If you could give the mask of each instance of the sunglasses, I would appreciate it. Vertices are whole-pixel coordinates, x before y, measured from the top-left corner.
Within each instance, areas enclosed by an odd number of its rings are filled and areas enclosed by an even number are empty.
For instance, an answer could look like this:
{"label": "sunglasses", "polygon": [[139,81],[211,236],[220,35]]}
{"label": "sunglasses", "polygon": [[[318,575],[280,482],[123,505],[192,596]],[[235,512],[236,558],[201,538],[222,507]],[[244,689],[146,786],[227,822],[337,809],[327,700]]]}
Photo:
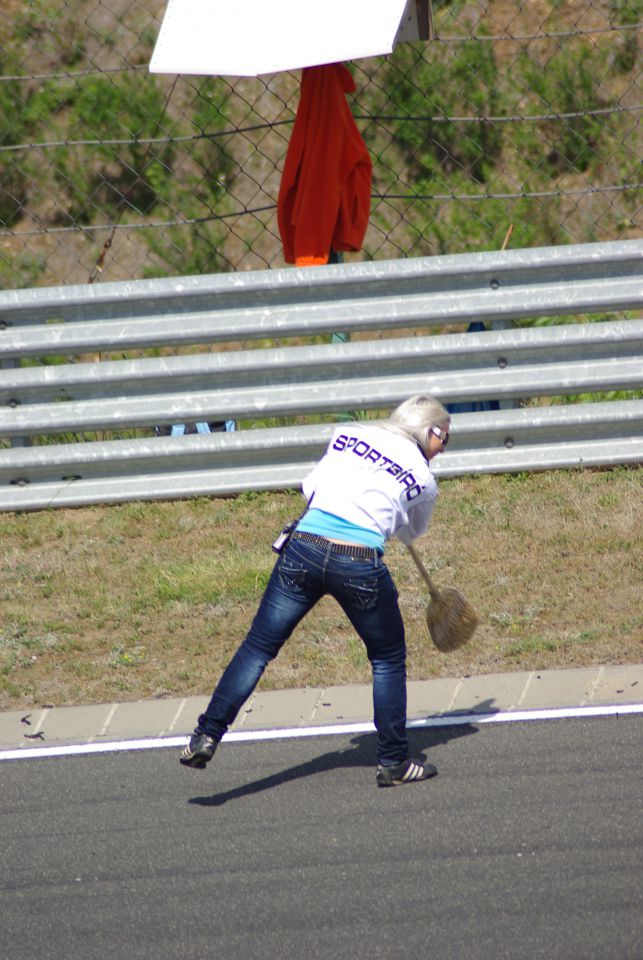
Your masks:
{"label": "sunglasses", "polygon": [[446,448],[449,440],[449,431],[442,431],[436,427],[431,427],[431,431],[440,441],[443,448]]}

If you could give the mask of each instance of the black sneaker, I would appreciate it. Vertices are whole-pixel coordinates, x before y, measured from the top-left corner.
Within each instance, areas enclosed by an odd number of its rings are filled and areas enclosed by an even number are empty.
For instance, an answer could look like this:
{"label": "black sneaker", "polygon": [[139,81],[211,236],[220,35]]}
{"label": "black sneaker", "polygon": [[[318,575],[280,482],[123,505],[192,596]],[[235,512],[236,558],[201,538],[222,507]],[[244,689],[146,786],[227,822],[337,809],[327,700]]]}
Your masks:
{"label": "black sneaker", "polygon": [[191,736],[189,743],[184,748],[180,755],[180,763],[187,766],[199,769],[204,769],[206,765],[211,759],[215,752],[218,745],[213,738],[205,734],[196,733]]}
{"label": "black sneaker", "polygon": [[400,763],[392,766],[386,766],[378,765],[376,779],[378,786],[385,787],[410,783],[428,779],[436,776],[438,772],[435,766],[425,762],[423,758],[414,759],[408,758]]}

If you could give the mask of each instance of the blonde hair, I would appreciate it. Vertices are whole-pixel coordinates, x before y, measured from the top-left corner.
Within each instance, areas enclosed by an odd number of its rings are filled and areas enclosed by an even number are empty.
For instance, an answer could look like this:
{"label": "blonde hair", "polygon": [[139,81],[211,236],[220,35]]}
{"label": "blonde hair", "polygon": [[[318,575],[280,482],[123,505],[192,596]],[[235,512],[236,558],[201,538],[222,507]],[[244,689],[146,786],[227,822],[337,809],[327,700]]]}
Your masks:
{"label": "blonde hair", "polygon": [[415,395],[406,400],[393,410],[388,419],[378,422],[378,426],[417,442],[424,450],[428,445],[428,434],[432,427],[447,431],[450,421],[450,414],[439,400],[430,395]]}

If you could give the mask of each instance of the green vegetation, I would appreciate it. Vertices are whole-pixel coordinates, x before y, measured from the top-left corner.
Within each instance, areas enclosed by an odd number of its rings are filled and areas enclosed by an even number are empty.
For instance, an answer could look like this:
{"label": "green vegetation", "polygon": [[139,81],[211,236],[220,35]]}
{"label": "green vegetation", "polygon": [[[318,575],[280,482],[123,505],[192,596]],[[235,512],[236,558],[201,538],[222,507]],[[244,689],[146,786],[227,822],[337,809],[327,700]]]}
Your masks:
{"label": "green vegetation", "polygon": [[404,158],[420,193],[447,187],[452,176],[467,178],[483,184],[488,178],[501,149],[501,138],[498,126],[482,123],[470,123],[465,127],[442,118],[467,114],[480,117],[496,115],[501,111],[498,81],[498,67],[491,44],[464,44],[460,57],[445,62],[444,56],[424,60],[420,49],[410,45],[400,47],[392,61],[390,76],[385,88],[392,111],[410,117],[395,122],[394,139],[404,150]]}
{"label": "green vegetation", "polygon": [[570,114],[567,122],[563,125],[553,119],[540,128],[540,135],[522,139],[520,145],[530,167],[551,174],[585,171],[600,160],[599,146],[609,142],[604,117],[592,115],[594,111],[617,105],[614,100],[606,100],[602,94],[598,77],[603,73],[605,56],[603,51],[585,45],[579,47],[578,56],[573,60],[561,49],[545,65],[522,51],[519,59],[520,74],[524,79],[533,112],[546,112],[552,115]]}
{"label": "green vegetation", "polygon": [[[140,84],[138,77],[125,75],[117,85],[111,77],[79,77],[68,90],[67,119],[69,130],[82,131],[82,139],[98,141],[98,145],[91,147],[92,162],[88,164],[86,150],[71,150],[66,144],[52,149],[51,160],[61,202],[57,219],[66,222],[93,223],[97,217],[117,220],[125,213],[147,216],[171,194],[172,183],[171,172],[174,149],[172,144],[164,143],[151,150],[149,145],[136,141],[168,136],[170,125],[165,118],[164,96],[155,84]],[[110,140],[130,140],[136,138],[135,142],[108,144]]]}
{"label": "green vegetation", "polygon": [[[364,256],[411,256],[498,248],[513,223],[512,247],[526,247],[629,236],[634,227],[636,192],[582,194],[590,184],[628,185],[638,180],[640,151],[631,114],[620,112],[636,82],[637,30],[629,29],[583,36],[578,11],[563,3],[517,5],[515,22],[501,3],[480,4],[433,0],[436,33],[461,40],[428,44],[399,44],[391,56],[352,64],[358,90],[352,107],[373,159],[375,198]],[[136,231],[137,267],[142,277],[240,270],[249,251],[273,263],[280,247],[273,223],[253,215],[231,216],[256,202],[274,207],[275,183],[269,176],[282,164],[290,128],[272,129],[291,118],[296,105],[297,75],[243,82],[202,77],[170,78],[146,71],[158,26],[142,4],[120,11],[88,1],[9,0],[10,13],[0,16],[0,74],[24,77],[0,83],[0,146],[47,144],[44,148],[0,152],[0,228],[11,229],[33,220],[47,228],[156,222],[159,228]],[[47,282],[43,240],[28,248],[13,242],[0,248],[0,284],[8,288]],[[598,21],[630,27],[641,21],[641,0],[603,0],[593,6]],[[485,40],[485,35],[512,31],[549,37],[541,42]],[[95,261],[106,236],[79,233],[75,239]]]}
{"label": "green vegetation", "polygon": [[[623,33],[614,60],[615,67],[623,73],[627,73],[636,67],[638,57],[638,38],[635,30],[630,30]],[[635,25],[641,22],[643,15],[643,3],[639,0],[610,0],[610,5],[614,21],[623,25]]]}
{"label": "green vegetation", "polygon": [[[367,131],[377,144],[376,180],[378,191],[400,193],[399,170],[403,169],[412,188],[405,192],[418,198],[405,209],[412,255],[499,248],[510,222],[514,227],[511,246],[524,247],[599,240],[596,213],[584,201],[563,196],[565,189],[583,183],[583,174],[604,181],[608,169],[612,183],[637,181],[638,154],[627,148],[628,121],[618,110],[620,91],[611,65],[619,58],[614,42],[599,43],[577,40],[559,46],[522,44],[508,63],[492,43],[469,41],[458,47],[456,56],[451,45],[434,45],[428,58],[422,45],[400,45],[388,60],[384,81],[367,87],[362,95],[371,116],[390,114],[391,142],[387,144],[374,121]],[[625,224],[609,207],[601,218],[602,235],[617,236]],[[385,230],[389,212],[378,209],[374,213]],[[524,194],[509,200],[508,194]]]}
{"label": "green vegetation", "polygon": [[[77,73],[61,79],[63,72],[86,62],[85,42],[95,39],[76,11],[39,0],[21,9],[10,37],[0,37],[0,75],[23,75],[32,52],[45,53],[55,65],[50,76],[28,85],[17,80],[0,83],[0,147],[45,142],[44,150],[21,149],[0,155],[0,228],[16,228],[27,210],[37,213],[51,227],[137,222],[141,219],[173,222],[196,221],[189,229],[179,226],[145,233],[150,249],[146,276],[215,272],[227,269],[219,253],[225,231],[220,221],[207,222],[215,213],[220,218],[228,206],[227,185],[233,165],[218,135],[228,123],[220,108],[230,89],[216,80],[201,79],[189,105],[172,103],[173,86],[164,79],[141,72]],[[12,259],[0,250],[0,286],[34,286],[46,267],[45,256],[18,251]],[[141,63],[148,60],[157,31],[142,31]],[[113,42],[113,38],[101,36],[101,43]]]}
{"label": "green vegetation", "polygon": [[[27,196],[27,177],[25,171],[17,164],[14,156],[10,153],[0,153],[0,227],[12,227],[20,217]],[[24,140],[28,136],[29,126],[21,106],[20,84],[16,81],[8,81],[0,84],[0,147],[5,147]],[[0,49],[0,74],[8,74],[8,64]]]}

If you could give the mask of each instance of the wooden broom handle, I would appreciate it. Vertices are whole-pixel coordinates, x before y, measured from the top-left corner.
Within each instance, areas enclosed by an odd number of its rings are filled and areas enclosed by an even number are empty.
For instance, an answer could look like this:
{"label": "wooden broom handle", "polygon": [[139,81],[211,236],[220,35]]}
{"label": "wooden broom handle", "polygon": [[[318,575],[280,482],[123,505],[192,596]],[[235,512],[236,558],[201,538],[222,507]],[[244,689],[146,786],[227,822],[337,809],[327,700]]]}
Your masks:
{"label": "wooden broom handle", "polygon": [[429,575],[421,559],[414,546],[408,543],[407,548],[417,567],[428,587],[432,599],[436,601],[439,599],[440,595],[439,591]]}
{"label": "wooden broom handle", "polygon": [[[437,587],[431,578],[414,546],[408,543],[407,548],[428,587],[432,600],[438,601],[440,597],[440,593]],[[503,252],[506,248],[513,231],[514,225],[510,224],[505,236],[501,249]]]}

